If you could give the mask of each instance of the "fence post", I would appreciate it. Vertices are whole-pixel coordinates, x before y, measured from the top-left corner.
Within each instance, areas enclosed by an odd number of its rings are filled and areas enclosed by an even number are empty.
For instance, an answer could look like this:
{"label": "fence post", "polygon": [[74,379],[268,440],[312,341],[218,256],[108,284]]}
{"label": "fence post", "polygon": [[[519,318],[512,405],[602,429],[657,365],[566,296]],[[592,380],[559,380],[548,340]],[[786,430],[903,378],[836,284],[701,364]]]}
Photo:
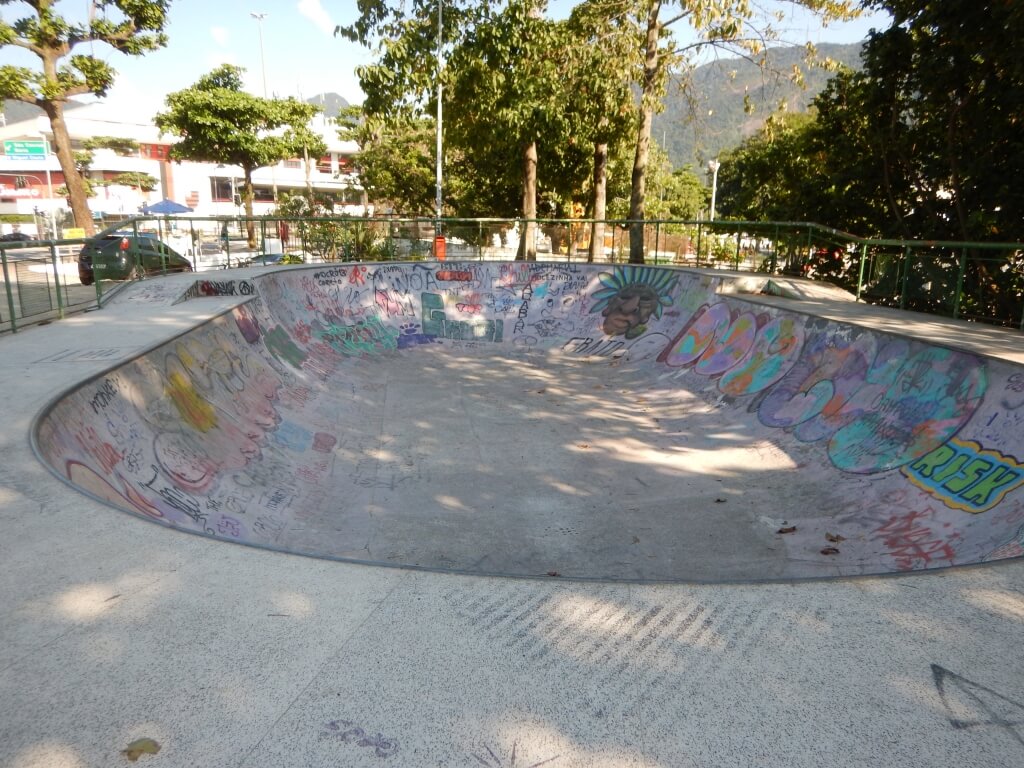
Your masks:
{"label": "fence post", "polygon": [[805,270],[805,264],[808,268],[813,263],[813,255],[814,257],[812,235],[813,237],[813,230],[811,226],[808,226],[807,239],[807,250],[806,263],[801,265],[801,272],[806,276],[809,270]]}
{"label": "fence post", "polygon": [[740,260],[741,254],[741,232],[739,228],[737,228],[736,239],[736,247],[735,266],[735,270],[739,271]]}
{"label": "fence post", "polygon": [[55,243],[51,241],[50,248],[51,262],[53,267],[57,297],[58,315],[60,319],[64,319],[64,303],[61,294],[61,287],[62,287],[58,262],[57,247]]}
{"label": "fence post", "polygon": [[910,249],[909,245],[905,245],[903,253],[903,272],[901,284],[900,305],[900,309],[904,310],[906,306],[907,290],[909,279],[909,261]]}
{"label": "fence post", "polygon": [[0,261],[2,261],[2,267],[4,279],[12,333],[17,333],[16,315],[8,267],[8,261],[6,249],[0,248]]}
{"label": "fence post", "polygon": [[654,260],[655,266],[658,266],[660,238],[660,219],[655,221],[656,227],[655,245],[655,249]]}
{"label": "fence post", "polygon": [[954,301],[953,315],[954,319],[958,318],[961,298],[965,276],[967,250],[966,247],[962,249],[959,266],[956,290]]}
{"label": "fence post", "polygon": [[860,302],[863,286],[867,252],[867,243],[862,244],[856,296],[856,301]]}
{"label": "fence post", "polygon": [[776,224],[774,230],[774,235],[772,247],[772,256],[770,274],[776,274],[778,267],[779,230],[778,224]]}
{"label": "fence post", "polygon": [[695,266],[700,267],[701,256],[702,238],[702,226],[703,222],[700,220],[698,220],[696,257]]}

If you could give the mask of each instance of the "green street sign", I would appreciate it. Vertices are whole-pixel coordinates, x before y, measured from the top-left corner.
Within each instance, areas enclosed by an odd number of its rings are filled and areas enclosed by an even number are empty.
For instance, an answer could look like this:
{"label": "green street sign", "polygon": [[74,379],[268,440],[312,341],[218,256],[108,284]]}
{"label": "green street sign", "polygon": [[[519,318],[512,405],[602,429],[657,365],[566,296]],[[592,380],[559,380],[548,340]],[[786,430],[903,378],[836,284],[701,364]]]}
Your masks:
{"label": "green street sign", "polygon": [[13,159],[22,160],[46,160],[47,150],[46,142],[42,140],[4,140],[4,154]]}

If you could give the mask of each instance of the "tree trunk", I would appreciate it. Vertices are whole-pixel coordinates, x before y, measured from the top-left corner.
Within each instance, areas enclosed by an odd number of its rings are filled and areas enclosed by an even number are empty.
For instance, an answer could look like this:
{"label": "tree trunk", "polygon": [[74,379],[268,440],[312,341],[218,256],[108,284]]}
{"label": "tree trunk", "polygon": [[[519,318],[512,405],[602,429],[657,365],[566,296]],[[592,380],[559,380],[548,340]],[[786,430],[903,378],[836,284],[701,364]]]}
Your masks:
{"label": "tree trunk", "polygon": [[537,146],[535,141],[527,145],[523,154],[522,213],[524,224],[516,260],[536,261],[536,229],[537,153]]}
{"label": "tree trunk", "polygon": [[631,197],[629,217],[630,221],[630,263],[644,264],[645,176],[649,157],[650,141],[654,109],[654,101],[657,96],[659,57],[658,45],[661,27],[659,21],[661,0],[653,0],[648,15],[641,102],[641,118],[639,128],[632,176]]}
{"label": "tree trunk", "polygon": [[248,248],[253,251],[256,247],[256,239],[255,224],[252,218],[254,215],[253,203],[254,197],[254,191],[252,179],[252,168],[247,166],[243,166],[244,176],[243,194],[245,210],[245,214],[248,219],[246,223],[247,239]]}
{"label": "tree trunk", "polygon": [[591,228],[590,246],[588,256],[588,262],[593,263],[597,257],[603,261],[604,251],[604,235],[606,212],[608,143],[599,141],[595,146],[593,172],[593,220]]}
{"label": "tree trunk", "polygon": [[[52,100],[40,100],[35,103],[42,108],[49,118],[54,139],[54,150],[63,173],[70,203],[76,226],[84,230],[87,237],[96,234],[83,179],[76,166],[67,127],[64,118],[64,105],[62,101]],[[56,239],[57,233],[51,234]]]}

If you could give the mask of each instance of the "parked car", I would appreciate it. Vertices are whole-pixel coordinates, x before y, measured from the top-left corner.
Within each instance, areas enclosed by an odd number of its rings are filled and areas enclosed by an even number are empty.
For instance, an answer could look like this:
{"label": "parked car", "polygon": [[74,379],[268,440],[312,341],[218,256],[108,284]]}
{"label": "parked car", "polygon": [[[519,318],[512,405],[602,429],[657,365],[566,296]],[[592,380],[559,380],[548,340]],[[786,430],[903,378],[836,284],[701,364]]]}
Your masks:
{"label": "parked car", "polygon": [[36,238],[21,232],[14,231],[0,236],[0,242],[30,242],[35,240]]}
{"label": "parked car", "polygon": [[91,285],[96,278],[108,280],[124,280],[134,276],[172,272],[190,272],[194,269],[189,261],[157,238],[143,234],[125,233],[113,233],[89,240],[79,253],[78,264],[79,279],[83,285]]}
{"label": "parked car", "polygon": [[303,257],[295,254],[274,253],[257,255],[247,260],[240,262],[238,266],[269,266],[295,264],[300,264],[304,263]]}

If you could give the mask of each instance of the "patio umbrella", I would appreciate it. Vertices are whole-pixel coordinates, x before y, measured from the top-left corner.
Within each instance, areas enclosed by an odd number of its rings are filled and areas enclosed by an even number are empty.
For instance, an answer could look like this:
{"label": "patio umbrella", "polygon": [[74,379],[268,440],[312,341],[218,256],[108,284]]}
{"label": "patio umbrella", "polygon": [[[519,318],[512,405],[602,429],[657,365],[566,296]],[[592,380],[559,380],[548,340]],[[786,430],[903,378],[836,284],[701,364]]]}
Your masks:
{"label": "patio umbrella", "polygon": [[[165,198],[160,201],[151,205],[142,206],[140,210],[144,214],[168,216],[174,214],[192,212],[193,208],[169,199]],[[163,240],[163,234],[158,219],[158,236]]]}
{"label": "patio umbrella", "polygon": [[146,214],[167,215],[192,212],[192,208],[166,198],[151,205],[146,205],[141,208],[141,212]]}

